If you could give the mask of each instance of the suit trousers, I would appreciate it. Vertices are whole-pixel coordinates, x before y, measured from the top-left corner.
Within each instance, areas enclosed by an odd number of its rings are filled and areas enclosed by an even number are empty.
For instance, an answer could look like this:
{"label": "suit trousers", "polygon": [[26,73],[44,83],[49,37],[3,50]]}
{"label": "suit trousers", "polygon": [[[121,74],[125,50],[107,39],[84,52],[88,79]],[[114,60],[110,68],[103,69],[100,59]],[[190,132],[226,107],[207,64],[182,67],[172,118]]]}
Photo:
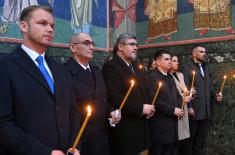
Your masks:
{"label": "suit trousers", "polygon": [[209,125],[209,121],[208,119],[204,120],[194,120],[190,119],[189,121],[190,131],[190,135],[191,137],[185,141],[184,147],[185,148],[181,150],[183,151],[182,154],[185,155],[203,155],[203,151],[205,143],[208,133]]}
{"label": "suit trousers", "polygon": [[155,143],[150,149],[149,155],[173,155],[174,142],[173,144],[167,144]]}

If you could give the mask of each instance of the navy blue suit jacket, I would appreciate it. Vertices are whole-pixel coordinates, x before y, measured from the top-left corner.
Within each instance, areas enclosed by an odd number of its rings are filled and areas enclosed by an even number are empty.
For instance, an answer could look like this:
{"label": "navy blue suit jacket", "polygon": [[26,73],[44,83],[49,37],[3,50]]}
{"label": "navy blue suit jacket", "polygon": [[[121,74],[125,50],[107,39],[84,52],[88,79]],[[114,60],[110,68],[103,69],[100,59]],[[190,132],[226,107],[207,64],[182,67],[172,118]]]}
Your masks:
{"label": "navy blue suit jacket", "polygon": [[134,69],[135,75],[123,60],[118,56],[114,55],[113,59],[103,65],[103,73],[107,88],[108,92],[108,101],[116,108],[118,109],[130,86],[130,80],[133,79],[135,80],[135,84],[122,110],[122,117],[121,121],[117,124],[115,128],[110,129],[110,133],[111,153],[113,155],[131,155],[138,154],[149,146],[150,139],[149,135],[147,119],[142,115],[143,111],[143,104],[149,104],[147,89],[146,87],[145,71],[139,68],[136,63],[132,64]]}
{"label": "navy blue suit jacket", "polygon": [[108,119],[110,113],[113,109],[109,103],[108,105],[107,98],[107,93],[105,84],[103,76],[101,70],[93,66],[90,66],[91,73],[87,75],[87,74],[80,64],[79,64],[72,58],[65,63],[72,77],[74,93],[76,98],[76,103],[77,107],[79,107],[81,115],[81,122],[83,122],[87,113],[86,108],[89,102],[92,107],[92,114],[82,137],[81,144],[81,154],[86,155],[92,155],[96,154],[109,155],[109,146],[107,129],[108,125]]}
{"label": "navy blue suit jacket", "polygon": [[162,82],[162,86],[159,92],[158,98],[155,102],[156,113],[155,113],[153,117],[150,118],[150,125],[152,142],[154,143],[171,144],[177,141],[178,131],[177,133],[178,127],[177,125],[178,119],[174,114],[174,111],[177,106],[179,109],[182,103],[182,98],[179,93],[176,87],[175,82],[172,76],[168,74],[166,76],[163,74],[157,69],[156,69],[148,75],[148,89],[150,93],[152,99],[153,99],[156,92],[158,82]]}
{"label": "navy blue suit jacket", "polygon": [[46,81],[38,68],[28,55],[24,52],[22,48],[18,47],[11,53],[1,57],[0,60],[0,123],[0,150],[3,150],[1,154],[8,155],[14,154],[21,155],[33,155],[37,154],[44,155],[49,155],[52,149],[57,149],[65,151],[68,149],[68,145],[70,140],[69,135],[74,136],[77,131],[78,123],[75,118],[78,117],[75,108],[71,105],[74,105],[74,101],[70,77],[66,69],[61,64],[57,63],[47,56],[45,58],[52,73],[55,86],[55,93],[52,94]]}

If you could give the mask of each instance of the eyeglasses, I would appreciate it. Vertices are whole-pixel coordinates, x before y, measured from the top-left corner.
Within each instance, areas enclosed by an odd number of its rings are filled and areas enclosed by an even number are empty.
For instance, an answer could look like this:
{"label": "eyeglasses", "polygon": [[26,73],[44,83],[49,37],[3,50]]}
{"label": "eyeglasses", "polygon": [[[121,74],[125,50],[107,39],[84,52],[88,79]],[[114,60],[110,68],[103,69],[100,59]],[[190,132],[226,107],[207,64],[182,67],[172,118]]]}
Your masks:
{"label": "eyeglasses", "polygon": [[95,47],[97,45],[92,41],[84,40],[86,41],[71,43],[74,44],[83,44],[87,46],[90,46],[91,45]]}
{"label": "eyeglasses", "polygon": [[136,46],[137,48],[138,44],[136,43],[121,43],[124,45]]}

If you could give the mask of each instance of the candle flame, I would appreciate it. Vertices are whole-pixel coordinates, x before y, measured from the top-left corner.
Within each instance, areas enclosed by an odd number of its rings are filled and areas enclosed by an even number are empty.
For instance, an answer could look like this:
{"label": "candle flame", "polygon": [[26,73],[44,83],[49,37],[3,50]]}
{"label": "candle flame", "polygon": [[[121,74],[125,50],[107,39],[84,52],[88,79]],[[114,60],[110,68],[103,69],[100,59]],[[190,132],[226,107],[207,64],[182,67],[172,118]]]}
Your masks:
{"label": "candle flame", "polygon": [[234,73],[233,78],[235,78],[235,74]]}
{"label": "candle flame", "polygon": [[90,117],[92,110],[90,105],[89,104],[87,107],[87,113]]}
{"label": "candle flame", "polygon": [[142,69],[143,67],[144,66],[140,64],[139,67],[139,69]]}
{"label": "candle flame", "polygon": [[160,88],[162,86],[162,82],[160,82],[158,84]]}
{"label": "candle flame", "polygon": [[192,74],[195,75],[195,71],[193,69]]}
{"label": "candle flame", "polygon": [[131,86],[134,86],[135,82],[134,80],[131,80]]}
{"label": "candle flame", "polygon": [[228,77],[225,75],[222,77],[225,79]]}

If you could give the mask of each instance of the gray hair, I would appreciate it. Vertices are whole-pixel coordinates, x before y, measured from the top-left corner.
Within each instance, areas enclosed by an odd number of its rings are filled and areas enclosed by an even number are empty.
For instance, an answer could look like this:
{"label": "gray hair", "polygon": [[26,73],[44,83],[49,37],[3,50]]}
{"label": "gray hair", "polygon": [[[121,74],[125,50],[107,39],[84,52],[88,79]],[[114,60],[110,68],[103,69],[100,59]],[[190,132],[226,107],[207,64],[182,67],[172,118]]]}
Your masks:
{"label": "gray hair", "polygon": [[116,53],[118,50],[118,46],[119,44],[123,44],[127,42],[128,39],[135,39],[136,41],[136,36],[128,33],[122,33],[117,39],[114,45],[113,50],[113,54],[117,54]]}

